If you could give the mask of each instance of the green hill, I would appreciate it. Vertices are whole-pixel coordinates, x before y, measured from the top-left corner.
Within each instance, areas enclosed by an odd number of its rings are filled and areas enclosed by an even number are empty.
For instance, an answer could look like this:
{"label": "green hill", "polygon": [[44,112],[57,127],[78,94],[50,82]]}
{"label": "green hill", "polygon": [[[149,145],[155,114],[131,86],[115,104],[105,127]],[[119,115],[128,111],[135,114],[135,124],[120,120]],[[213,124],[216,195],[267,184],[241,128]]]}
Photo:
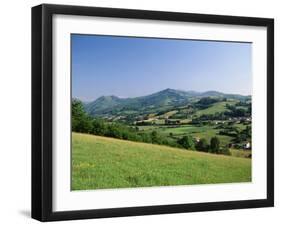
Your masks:
{"label": "green hill", "polygon": [[146,112],[157,112],[171,109],[176,107],[183,106],[204,97],[223,98],[229,98],[239,100],[249,98],[246,96],[231,94],[225,94],[220,92],[214,91],[201,92],[189,91],[184,91],[172,89],[169,88],[149,95],[139,97],[131,98],[121,98],[114,96],[103,96],[91,102],[85,104],[85,108],[88,113],[93,116],[112,115],[121,115],[125,112],[135,113]]}
{"label": "green hill", "polygon": [[146,111],[150,109],[168,106],[173,106],[186,103],[191,95],[189,92],[181,91],[170,89],[166,89],[159,92],[150,95],[132,98],[121,98],[114,96],[103,96],[92,102],[85,104],[85,108],[87,112],[91,115],[96,115],[113,114],[121,112],[130,110],[131,111]]}
{"label": "green hill", "polygon": [[111,109],[118,105],[122,103],[122,99],[115,96],[103,96],[101,97],[100,97],[96,100],[93,102],[92,102],[85,104],[85,107],[88,112],[102,112],[108,109]]}
{"label": "green hill", "polygon": [[251,182],[251,159],[217,155],[180,149],[157,145],[127,141],[77,133],[72,133],[72,190],[81,190],[111,188],[145,187],[152,186],[184,185],[241,182]]}

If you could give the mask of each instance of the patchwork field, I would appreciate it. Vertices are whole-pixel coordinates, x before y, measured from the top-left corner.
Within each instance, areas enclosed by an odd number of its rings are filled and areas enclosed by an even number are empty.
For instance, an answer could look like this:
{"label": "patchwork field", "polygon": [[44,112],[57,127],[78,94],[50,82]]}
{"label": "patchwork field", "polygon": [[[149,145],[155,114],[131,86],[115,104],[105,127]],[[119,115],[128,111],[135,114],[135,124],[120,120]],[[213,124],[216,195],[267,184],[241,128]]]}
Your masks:
{"label": "patchwork field", "polygon": [[[231,138],[230,136],[222,135],[219,134],[220,129],[216,129],[215,126],[202,126],[186,125],[183,125],[179,126],[139,126],[139,130],[145,132],[157,131],[158,132],[163,135],[167,136],[171,134],[176,138],[179,138],[187,134],[193,136],[191,137],[203,138],[207,139],[209,141],[212,137],[216,136],[220,138],[221,145],[226,145],[231,142]],[[236,126],[241,130],[246,127],[242,125],[240,126]]]}
{"label": "patchwork field", "polygon": [[141,143],[91,135],[76,133],[72,133],[72,190],[83,190],[113,188],[146,187],[151,186],[185,185],[196,184],[230,183],[237,182],[251,182],[251,159],[219,155],[186,150],[152,144]]}

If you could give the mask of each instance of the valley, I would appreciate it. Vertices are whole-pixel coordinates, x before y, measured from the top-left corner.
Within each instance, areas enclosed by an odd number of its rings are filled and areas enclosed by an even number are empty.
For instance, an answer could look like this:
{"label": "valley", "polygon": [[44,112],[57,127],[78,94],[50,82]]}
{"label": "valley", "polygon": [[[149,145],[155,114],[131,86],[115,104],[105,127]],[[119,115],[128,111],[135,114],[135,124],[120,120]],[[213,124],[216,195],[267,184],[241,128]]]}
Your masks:
{"label": "valley", "polygon": [[[146,96],[131,98],[120,98],[116,96],[103,96],[92,102],[87,103],[83,103],[83,107],[88,115],[94,120],[95,128],[89,133],[105,136],[148,143],[155,143],[175,147],[198,150],[209,152],[212,138],[217,138],[219,145],[213,153],[222,153],[231,155],[231,149],[235,149],[238,151],[251,151],[251,96],[247,96],[231,94],[226,94],[215,91],[200,92],[190,91],[183,91],[171,89],[166,89]],[[196,148],[201,143],[206,143],[204,148]],[[251,157],[251,152],[243,157]]]}

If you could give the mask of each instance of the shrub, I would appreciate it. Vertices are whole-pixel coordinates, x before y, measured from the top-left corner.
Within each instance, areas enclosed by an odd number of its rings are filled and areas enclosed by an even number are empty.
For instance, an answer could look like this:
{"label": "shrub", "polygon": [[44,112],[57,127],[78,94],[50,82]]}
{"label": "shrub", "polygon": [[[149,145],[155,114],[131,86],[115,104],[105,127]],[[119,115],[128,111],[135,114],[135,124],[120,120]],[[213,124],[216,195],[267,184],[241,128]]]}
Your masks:
{"label": "shrub", "polygon": [[212,137],[210,141],[210,152],[213,153],[219,153],[220,149],[220,145],[219,147],[220,143],[219,138],[215,137]]}
{"label": "shrub", "polygon": [[231,153],[228,147],[229,146],[224,146],[226,147],[223,147],[220,151],[221,154],[226,155],[231,155]]}
{"label": "shrub", "polygon": [[93,134],[98,135],[105,135],[107,130],[107,127],[104,121],[103,123],[103,120],[99,119],[93,119],[92,122],[92,127],[90,132]]}
{"label": "shrub", "polygon": [[195,147],[193,138],[190,136],[183,136],[182,138],[178,140],[178,143],[183,147],[186,149],[192,149],[192,151]]}

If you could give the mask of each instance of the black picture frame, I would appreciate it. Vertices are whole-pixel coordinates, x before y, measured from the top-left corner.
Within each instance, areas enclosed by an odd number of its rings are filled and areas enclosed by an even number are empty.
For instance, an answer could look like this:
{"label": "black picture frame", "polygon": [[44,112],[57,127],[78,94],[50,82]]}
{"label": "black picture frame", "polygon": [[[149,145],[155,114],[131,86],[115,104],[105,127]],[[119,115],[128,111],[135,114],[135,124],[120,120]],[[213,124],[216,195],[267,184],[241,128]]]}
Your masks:
{"label": "black picture frame", "polygon": [[[236,209],[265,207],[269,207],[274,206],[274,20],[266,18],[243,17],[169,12],[136,10],[128,9],[106,8],[42,4],[32,8],[32,218],[42,221],[71,220],[76,219],[118,217],[128,216],[158,214],[203,211]],[[157,20],[220,24],[235,25],[262,26],[267,28],[267,198],[263,199],[240,201],[210,202],[206,203],[184,204],[178,204],[121,208],[98,209],[88,210],[79,210],[55,212],[52,209],[52,108],[52,18],[54,14],[75,15],[106,17]]]}

